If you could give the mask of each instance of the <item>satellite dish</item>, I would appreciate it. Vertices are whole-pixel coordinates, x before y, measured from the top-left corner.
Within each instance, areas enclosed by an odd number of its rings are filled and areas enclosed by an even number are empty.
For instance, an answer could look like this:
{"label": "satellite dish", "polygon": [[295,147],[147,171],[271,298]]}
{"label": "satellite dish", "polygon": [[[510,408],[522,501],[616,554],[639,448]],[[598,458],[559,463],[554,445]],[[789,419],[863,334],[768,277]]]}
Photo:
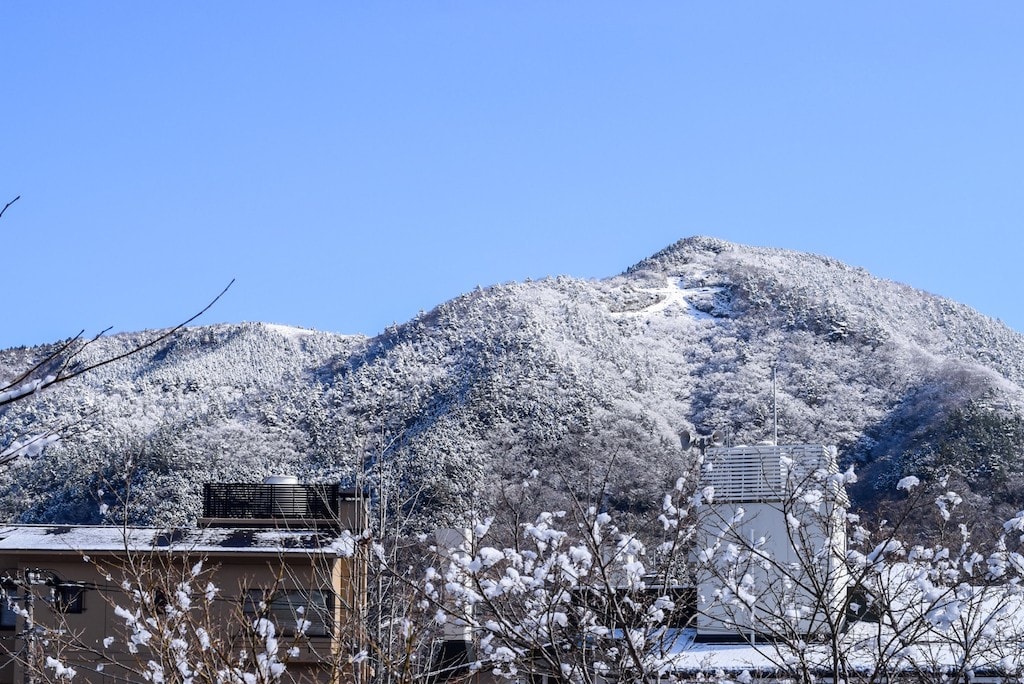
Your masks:
{"label": "satellite dish", "polygon": [[693,443],[693,438],[688,430],[682,430],[679,434],[680,439],[681,443],[681,447],[683,451],[689,450]]}

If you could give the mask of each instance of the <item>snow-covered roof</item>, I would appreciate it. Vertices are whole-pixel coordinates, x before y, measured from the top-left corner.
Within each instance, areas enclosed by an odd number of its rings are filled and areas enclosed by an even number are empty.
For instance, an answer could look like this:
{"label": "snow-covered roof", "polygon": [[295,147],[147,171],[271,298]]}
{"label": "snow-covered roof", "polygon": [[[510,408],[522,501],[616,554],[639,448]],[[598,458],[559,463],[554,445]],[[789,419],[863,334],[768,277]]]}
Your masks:
{"label": "snow-covered roof", "polygon": [[700,643],[695,641],[696,630],[689,629],[673,630],[663,639],[667,646],[667,661],[670,665],[669,669],[677,672],[722,670],[736,672],[744,670],[759,671],[771,671],[777,669],[778,656],[770,645],[760,645],[745,643]]}
{"label": "snow-covered roof", "polygon": [[348,531],[271,529],[234,527],[184,528],[172,529],[110,526],[58,525],[20,525],[0,527],[0,552],[57,553],[147,551],[184,553],[285,555],[334,554],[348,556],[353,552],[355,540]]}
{"label": "snow-covered roof", "polygon": [[[1007,622],[992,623],[991,627],[1000,630],[1002,639],[993,639],[991,633],[984,638],[968,630],[965,635],[962,624],[956,629],[930,631],[916,636],[911,643],[900,643],[889,627],[866,623],[854,624],[842,638],[842,647],[849,656],[849,665],[855,669],[867,672],[878,665],[878,655],[872,651],[872,646],[892,645],[899,653],[885,661],[889,667],[912,673],[918,670],[952,670],[958,667],[965,655],[957,639],[969,640],[974,650],[971,654],[972,667],[977,674],[1002,670],[1019,671],[1022,664],[1018,647],[1021,631],[1021,597],[1015,597],[1007,607]],[[667,630],[661,638],[664,671],[680,674],[722,671],[735,674],[745,671],[764,675],[789,673],[798,656],[789,645],[768,641],[743,642],[739,634],[733,643],[704,643],[696,640],[697,632],[691,628]],[[823,671],[827,671],[830,657],[828,644],[823,643],[802,644],[804,661]],[[986,623],[989,616],[974,616],[979,623]],[[895,648],[898,642],[906,648]],[[971,625],[978,630],[982,625]]]}

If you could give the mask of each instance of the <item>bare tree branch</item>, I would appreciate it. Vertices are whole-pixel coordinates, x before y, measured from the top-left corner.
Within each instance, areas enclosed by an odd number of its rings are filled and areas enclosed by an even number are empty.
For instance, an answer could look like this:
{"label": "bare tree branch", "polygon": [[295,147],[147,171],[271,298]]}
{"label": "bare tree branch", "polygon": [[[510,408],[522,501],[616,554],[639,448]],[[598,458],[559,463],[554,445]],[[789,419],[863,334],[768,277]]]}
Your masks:
{"label": "bare tree branch", "polygon": [[[75,369],[70,369],[71,363],[91,344],[95,342],[111,329],[109,327],[74,349],[76,343],[82,340],[82,332],[65,342],[28,370],[21,374],[14,380],[0,388],[0,407],[13,402],[46,387],[67,381],[86,373],[134,355],[154,346],[176,334],[209,310],[228,290],[235,283],[233,278],[223,290],[199,311],[182,322],[133,347],[127,351]],[[48,365],[55,362],[66,354],[56,372],[48,374],[42,378],[35,377]]]}
{"label": "bare tree branch", "polygon": [[13,199],[8,202],[4,205],[3,209],[0,209],[0,217],[4,216],[3,215],[10,206],[20,199],[20,194]]}
{"label": "bare tree branch", "polygon": [[[171,337],[208,311],[229,289],[236,280],[232,279],[225,288],[204,307],[199,311],[184,321],[143,343],[138,345],[123,353],[119,354],[59,376],[54,382],[62,382],[136,354],[161,342]],[[103,331],[87,342],[68,359],[68,363],[90,344],[94,342],[107,331]]]}

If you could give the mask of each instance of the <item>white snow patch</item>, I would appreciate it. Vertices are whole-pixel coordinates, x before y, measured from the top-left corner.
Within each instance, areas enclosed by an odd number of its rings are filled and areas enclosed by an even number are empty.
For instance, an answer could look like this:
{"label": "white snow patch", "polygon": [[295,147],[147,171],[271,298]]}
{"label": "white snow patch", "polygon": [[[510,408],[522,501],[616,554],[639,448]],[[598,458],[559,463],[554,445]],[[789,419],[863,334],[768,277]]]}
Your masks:
{"label": "white snow patch", "polygon": [[277,324],[265,323],[263,325],[269,330],[277,333],[289,339],[296,340],[314,335],[316,331],[298,327]]}
{"label": "white snow patch", "polygon": [[708,320],[715,317],[702,310],[711,308],[714,304],[714,297],[725,288],[712,286],[692,287],[686,287],[683,278],[675,278],[670,280],[666,286],[655,288],[644,288],[644,292],[650,294],[655,303],[637,310],[618,313],[619,316],[630,315],[652,316],[670,309],[684,310],[693,320]]}

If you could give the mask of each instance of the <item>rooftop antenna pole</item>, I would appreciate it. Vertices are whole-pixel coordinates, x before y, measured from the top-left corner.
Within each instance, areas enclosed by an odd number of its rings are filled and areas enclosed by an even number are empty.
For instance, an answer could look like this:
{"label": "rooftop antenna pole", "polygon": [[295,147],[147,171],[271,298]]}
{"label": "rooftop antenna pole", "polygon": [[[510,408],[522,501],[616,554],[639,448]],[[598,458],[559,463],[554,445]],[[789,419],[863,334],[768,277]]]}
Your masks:
{"label": "rooftop antenna pole", "polygon": [[772,363],[772,380],[773,402],[773,421],[774,445],[778,447],[778,424],[777,401],[777,361]]}

